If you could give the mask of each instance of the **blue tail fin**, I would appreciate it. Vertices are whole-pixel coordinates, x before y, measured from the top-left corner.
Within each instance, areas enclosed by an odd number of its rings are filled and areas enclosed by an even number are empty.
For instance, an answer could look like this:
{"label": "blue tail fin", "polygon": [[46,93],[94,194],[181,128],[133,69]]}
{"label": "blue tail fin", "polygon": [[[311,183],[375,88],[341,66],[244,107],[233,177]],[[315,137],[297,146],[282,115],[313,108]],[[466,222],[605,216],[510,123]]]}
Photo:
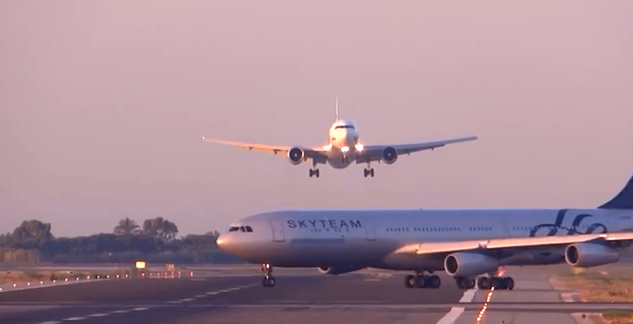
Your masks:
{"label": "blue tail fin", "polygon": [[619,193],[619,194],[609,201],[598,208],[607,209],[633,209],[633,176]]}

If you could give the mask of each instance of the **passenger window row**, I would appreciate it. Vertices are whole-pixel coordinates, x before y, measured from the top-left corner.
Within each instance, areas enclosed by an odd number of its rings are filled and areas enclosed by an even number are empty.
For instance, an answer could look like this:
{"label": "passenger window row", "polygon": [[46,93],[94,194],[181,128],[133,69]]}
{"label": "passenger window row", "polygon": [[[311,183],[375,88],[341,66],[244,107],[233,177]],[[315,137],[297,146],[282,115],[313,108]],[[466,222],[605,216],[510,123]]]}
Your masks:
{"label": "passenger window row", "polygon": [[[391,232],[407,232],[411,231],[418,232],[451,232],[462,231],[462,229],[457,227],[423,227],[425,228],[415,227],[411,228],[407,227],[398,227],[394,228],[387,228],[386,231]],[[492,227],[469,227],[469,231],[492,231]]]}

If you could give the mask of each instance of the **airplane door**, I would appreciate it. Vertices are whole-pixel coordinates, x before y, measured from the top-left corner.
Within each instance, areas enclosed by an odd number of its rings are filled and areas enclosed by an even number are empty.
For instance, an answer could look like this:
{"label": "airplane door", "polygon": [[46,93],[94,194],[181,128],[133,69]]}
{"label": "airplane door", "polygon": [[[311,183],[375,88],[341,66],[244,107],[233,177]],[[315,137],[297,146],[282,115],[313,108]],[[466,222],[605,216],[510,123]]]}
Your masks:
{"label": "airplane door", "polygon": [[369,241],[375,241],[376,239],[376,232],[375,227],[371,224],[367,224],[365,228],[366,228],[366,239]]}
{"label": "airplane door", "polygon": [[283,227],[281,221],[277,220],[270,220],[273,236],[273,242],[284,242],[285,240],[284,232]]}

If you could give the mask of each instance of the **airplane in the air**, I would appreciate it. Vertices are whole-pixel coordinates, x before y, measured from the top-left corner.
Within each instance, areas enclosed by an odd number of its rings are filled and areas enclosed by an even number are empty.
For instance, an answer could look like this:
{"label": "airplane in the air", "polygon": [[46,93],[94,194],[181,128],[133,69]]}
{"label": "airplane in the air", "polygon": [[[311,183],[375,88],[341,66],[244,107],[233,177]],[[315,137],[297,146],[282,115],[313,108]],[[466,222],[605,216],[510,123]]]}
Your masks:
{"label": "airplane in the air", "polygon": [[400,155],[442,147],[448,144],[475,140],[479,137],[474,136],[408,144],[388,145],[364,145],[360,139],[358,129],[354,122],[339,118],[338,97],[336,103],[336,119],[329,129],[329,143],[321,147],[291,146],[277,146],[261,144],[254,144],[202,137],[204,141],[215,143],[235,146],[252,150],[276,154],[281,153],[285,155],[293,165],[298,165],[305,161],[312,160],[312,167],[309,171],[309,176],[318,178],[320,174],[317,164],[328,164],[336,169],[344,169],[354,162],[359,164],[366,162],[367,166],[364,170],[364,177],[374,177],[374,170],[371,166],[371,162],[394,164]]}
{"label": "airplane in the air", "polygon": [[264,273],[263,286],[270,287],[276,285],[272,272],[274,267],[305,268],[317,268],[321,273],[335,275],[371,268],[414,272],[405,278],[405,287],[438,288],[442,280],[433,272],[443,271],[453,278],[460,289],[481,288],[514,289],[514,280],[509,276],[497,276],[495,272],[506,266],[549,265],[563,263],[576,267],[599,266],[619,261],[621,250],[633,244],[633,177],[619,194],[609,201],[594,209],[428,209],[346,210],[283,210],[256,214],[234,222],[217,240],[218,246],[228,253],[254,264],[260,264]]}

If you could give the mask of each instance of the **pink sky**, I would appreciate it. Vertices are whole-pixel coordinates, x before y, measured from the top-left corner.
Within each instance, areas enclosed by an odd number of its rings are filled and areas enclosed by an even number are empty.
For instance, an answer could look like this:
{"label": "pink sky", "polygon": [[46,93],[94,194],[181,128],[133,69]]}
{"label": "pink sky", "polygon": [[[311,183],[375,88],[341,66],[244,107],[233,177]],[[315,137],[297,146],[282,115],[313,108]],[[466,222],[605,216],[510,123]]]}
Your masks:
{"label": "pink sky", "polygon": [[[292,1],[0,1],[0,232],[12,231],[25,218],[51,222],[56,236],[83,235],[111,231],[120,218],[143,219],[162,216],[176,223],[183,234],[225,229],[232,220],[265,210],[290,208],[371,208],[596,207],[616,194],[633,173],[633,19],[633,1],[486,1],[453,3],[434,1],[320,1],[311,3]],[[482,139],[400,158],[394,165],[375,165],[376,178],[364,178],[361,164],[340,171],[321,165],[321,178],[308,178],[309,165],[291,166],[285,158],[201,142],[201,136],[284,145],[322,145],[327,139],[327,131],[334,118],[334,97],[339,95],[342,117],[356,121],[364,144],[393,144],[475,135]]]}

